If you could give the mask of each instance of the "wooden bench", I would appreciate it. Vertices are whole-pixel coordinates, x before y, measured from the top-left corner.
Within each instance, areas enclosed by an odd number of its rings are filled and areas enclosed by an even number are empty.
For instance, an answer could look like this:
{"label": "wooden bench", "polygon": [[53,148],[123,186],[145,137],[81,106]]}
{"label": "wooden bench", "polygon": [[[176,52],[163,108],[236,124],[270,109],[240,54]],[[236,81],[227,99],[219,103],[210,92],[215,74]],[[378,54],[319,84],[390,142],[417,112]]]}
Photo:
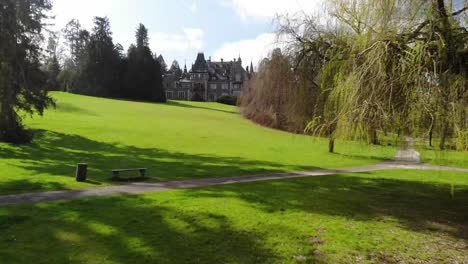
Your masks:
{"label": "wooden bench", "polygon": [[116,169],[112,170],[113,178],[113,180],[122,180],[122,178],[120,178],[120,172],[134,171],[138,171],[139,172],[139,176],[135,178],[129,178],[126,180],[139,179],[145,179],[145,176],[146,168],[136,168],[132,169]]}

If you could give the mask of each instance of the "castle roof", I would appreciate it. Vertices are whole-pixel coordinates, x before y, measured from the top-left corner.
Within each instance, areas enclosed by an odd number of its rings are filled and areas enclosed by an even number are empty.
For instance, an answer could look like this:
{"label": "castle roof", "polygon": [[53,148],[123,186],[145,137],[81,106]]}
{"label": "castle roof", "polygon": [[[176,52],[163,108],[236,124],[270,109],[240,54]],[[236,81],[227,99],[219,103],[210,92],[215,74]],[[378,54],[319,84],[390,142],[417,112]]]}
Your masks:
{"label": "castle roof", "polygon": [[244,78],[248,74],[242,66],[242,61],[239,56],[239,58],[236,62],[235,58],[234,61],[226,62],[222,60],[220,61],[211,61],[211,57],[208,61],[205,58],[204,53],[198,53],[195,63],[192,66],[191,73],[209,73],[209,81],[223,80],[234,79],[236,74],[241,74]]}
{"label": "castle roof", "polygon": [[205,59],[204,53],[198,53],[197,58],[194,65],[193,64],[191,72],[203,73],[208,71],[208,68],[207,63]]}

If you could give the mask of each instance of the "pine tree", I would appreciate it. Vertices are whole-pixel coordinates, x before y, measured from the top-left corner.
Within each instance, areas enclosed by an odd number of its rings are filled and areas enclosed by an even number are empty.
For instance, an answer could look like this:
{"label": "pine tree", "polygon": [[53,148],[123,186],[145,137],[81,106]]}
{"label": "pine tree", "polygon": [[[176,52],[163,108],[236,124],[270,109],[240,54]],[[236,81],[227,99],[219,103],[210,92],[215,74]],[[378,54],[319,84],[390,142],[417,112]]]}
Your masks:
{"label": "pine tree", "polygon": [[59,86],[57,78],[60,73],[61,69],[58,59],[58,48],[59,38],[57,32],[51,32],[48,39],[47,52],[46,70],[48,77],[47,82],[47,86],[48,90],[58,90]]}
{"label": "pine tree", "polygon": [[87,49],[87,54],[88,58],[84,67],[87,79],[87,94],[99,96],[115,96],[119,95],[120,67],[120,56],[118,50],[113,42],[109,19],[106,17],[94,17],[94,26]]}
{"label": "pine tree", "polygon": [[31,135],[23,127],[18,111],[23,111],[31,114],[36,112],[42,115],[43,111],[48,105],[53,104],[53,100],[48,96],[45,87],[47,76],[40,68],[40,62],[39,58],[41,53],[40,42],[42,38],[43,21],[46,17],[46,12],[50,10],[52,6],[49,0],[1,0],[0,5],[0,98],[0,141],[19,143],[27,142],[31,139]]}
{"label": "pine tree", "polygon": [[162,70],[161,65],[154,57],[149,46],[148,32],[146,28],[143,24],[140,24],[136,31],[136,45],[131,45],[129,49],[126,68],[124,94],[127,97],[135,99],[162,102],[166,102],[165,94],[162,85]]}

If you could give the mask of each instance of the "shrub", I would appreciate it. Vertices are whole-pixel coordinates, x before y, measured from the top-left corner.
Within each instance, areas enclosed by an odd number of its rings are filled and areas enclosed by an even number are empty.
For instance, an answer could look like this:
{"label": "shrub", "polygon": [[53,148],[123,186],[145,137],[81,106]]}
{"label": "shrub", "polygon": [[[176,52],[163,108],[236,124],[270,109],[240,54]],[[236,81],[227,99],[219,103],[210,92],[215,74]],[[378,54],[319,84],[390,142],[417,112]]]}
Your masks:
{"label": "shrub", "polygon": [[226,95],[219,97],[216,101],[216,102],[229,105],[237,105],[238,97],[234,95]]}

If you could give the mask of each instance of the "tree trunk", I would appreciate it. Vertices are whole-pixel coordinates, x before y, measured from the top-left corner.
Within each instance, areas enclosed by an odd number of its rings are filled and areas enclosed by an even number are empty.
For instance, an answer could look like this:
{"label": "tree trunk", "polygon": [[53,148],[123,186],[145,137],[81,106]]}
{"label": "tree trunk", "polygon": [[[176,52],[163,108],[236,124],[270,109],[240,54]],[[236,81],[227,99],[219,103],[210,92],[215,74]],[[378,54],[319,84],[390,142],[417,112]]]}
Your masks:
{"label": "tree trunk", "polygon": [[328,149],[329,153],[334,153],[334,140],[333,136],[330,136],[329,139],[329,144]]}
{"label": "tree trunk", "polygon": [[432,141],[433,139],[433,133],[435,125],[435,117],[432,121],[429,133],[429,147],[433,147]]}
{"label": "tree trunk", "polygon": [[446,141],[448,130],[448,123],[445,121],[443,124],[443,125],[440,137],[440,142],[439,146],[440,150],[445,150]]}
{"label": "tree trunk", "polygon": [[368,132],[369,140],[368,139],[369,144],[376,145],[380,144],[379,143],[377,134],[377,130],[373,128],[370,128]]}
{"label": "tree trunk", "polygon": [[466,115],[466,111],[463,107],[462,105],[461,118],[461,129],[464,130],[466,129],[466,124],[467,120]]}
{"label": "tree trunk", "polygon": [[24,143],[29,141],[30,139],[28,135],[24,130],[19,120],[19,118],[13,107],[9,97],[5,95],[1,100],[0,105],[1,103],[0,112],[0,141],[12,143]]}
{"label": "tree trunk", "polygon": [[432,143],[433,135],[433,126],[431,126],[429,133],[429,147],[433,147]]}

